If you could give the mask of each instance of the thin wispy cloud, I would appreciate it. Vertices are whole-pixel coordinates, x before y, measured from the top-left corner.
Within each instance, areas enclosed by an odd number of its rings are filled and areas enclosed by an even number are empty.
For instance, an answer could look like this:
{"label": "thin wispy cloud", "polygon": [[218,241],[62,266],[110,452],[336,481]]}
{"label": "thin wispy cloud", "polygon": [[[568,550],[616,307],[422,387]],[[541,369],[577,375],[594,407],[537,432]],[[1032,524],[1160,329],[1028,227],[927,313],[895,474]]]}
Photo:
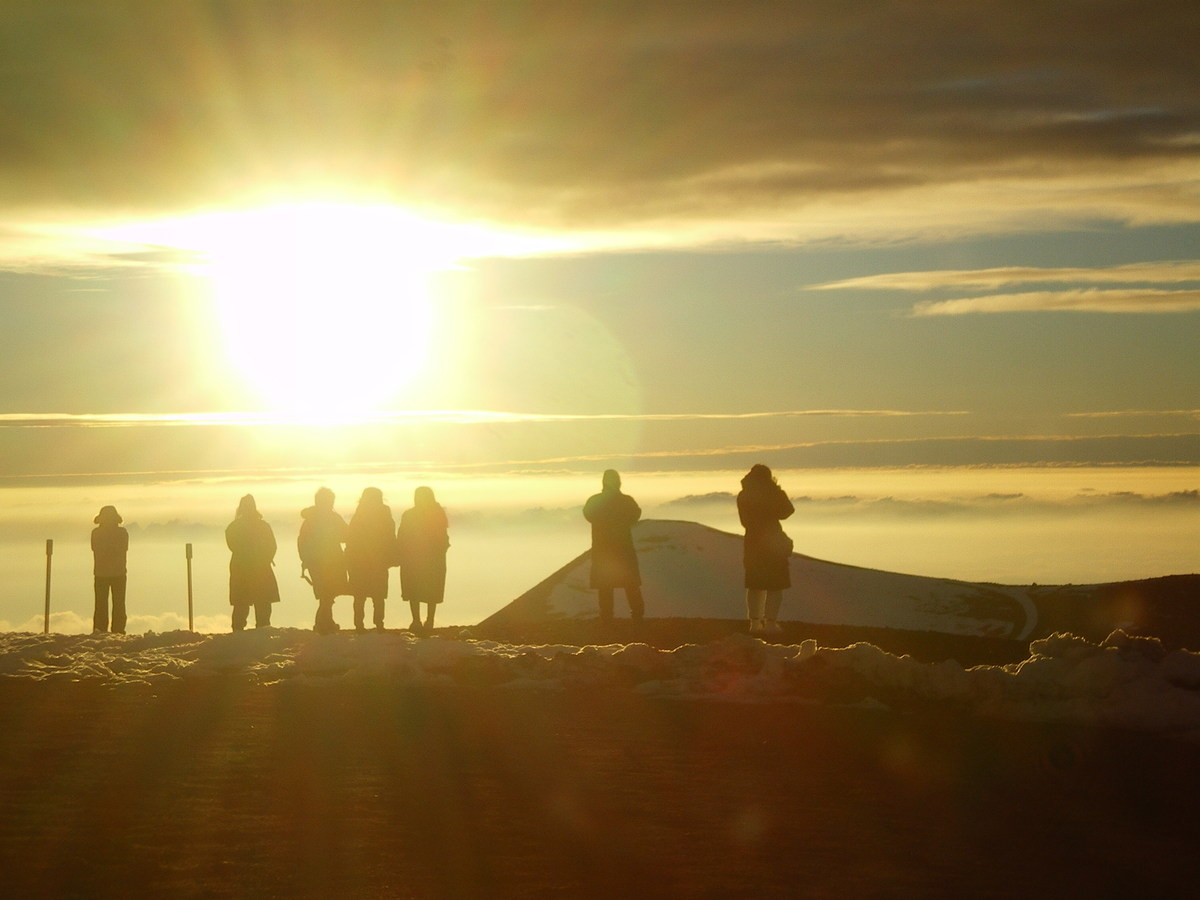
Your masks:
{"label": "thin wispy cloud", "polygon": [[331,419],[327,417],[308,417],[291,413],[250,412],[69,414],[65,413],[0,413],[0,427],[42,428],[63,427],[206,426],[315,426],[437,424],[487,424],[610,421],[727,421],[811,417],[870,418],[965,416],[967,411],[817,409],[734,413],[677,413],[550,414],[476,410],[383,411],[372,413],[355,413],[352,419]]}
{"label": "thin wispy cloud", "polygon": [[1200,419],[1200,409],[1184,409],[1180,410],[1126,410],[1079,412],[1066,414],[1068,418],[1138,418],[1179,417]]}
{"label": "thin wispy cloud", "polygon": [[982,269],[939,270],[887,273],[841,280],[808,286],[813,290],[863,289],[922,292],[944,289],[971,289],[992,290],[1011,285],[1048,283],[1097,284],[1130,284],[1200,282],[1200,260],[1149,262],[1097,268],[1063,267],[998,267]]}
{"label": "thin wispy cloud", "polygon": [[915,317],[1058,311],[1133,314],[1155,313],[1160,314],[1192,312],[1200,309],[1200,290],[1169,291],[1150,289],[1124,289],[1104,290],[1079,290],[1024,292],[921,302],[913,306],[911,313]]}

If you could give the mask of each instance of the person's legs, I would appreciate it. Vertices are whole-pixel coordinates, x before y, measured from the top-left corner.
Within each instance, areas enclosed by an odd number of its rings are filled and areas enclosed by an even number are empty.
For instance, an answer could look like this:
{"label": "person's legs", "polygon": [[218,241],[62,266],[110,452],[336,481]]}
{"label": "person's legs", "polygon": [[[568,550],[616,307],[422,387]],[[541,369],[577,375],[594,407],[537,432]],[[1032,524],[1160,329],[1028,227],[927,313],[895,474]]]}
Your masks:
{"label": "person's legs", "polygon": [[93,632],[107,632],[109,623],[108,608],[109,578],[95,577],[94,582],[94,605]]}
{"label": "person's legs", "polygon": [[246,625],[249,613],[249,605],[245,604],[236,604],[232,606],[231,623],[232,632],[238,632],[243,630]]}
{"label": "person's legs", "polygon": [[433,603],[428,603],[427,606],[428,611],[424,626],[427,631],[432,632],[434,627],[435,615],[437,608],[437,604]]}
{"label": "person's legs", "polygon": [[385,606],[385,598],[373,598],[373,621],[374,627],[378,630],[384,630]]}
{"label": "person's legs", "polygon": [[126,590],[127,576],[119,576],[112,579],[112,615],[111,630],[115,633],[124,634],[126,630]]}
{"label": "person's legs", "polygon": [[353,599],[353,614],[354,626],[356,630],[361,631],[365,629],[364,621],[366,596],[355,596]]}
{"label": "person's legs", "polygon": [[409,603],[412,620],[408,630],[416,632],[421,630],[421,621],[420,602],[412,599]]}
{"label": "person's legs", "polygon": [[625,589],[626,596],[630,609],[631,619],[635,621],[639,621],[643,618],[645,605],[640,586],[635,585]]}
{"label": "person's legs", "polygon": [[763,622],[765,601],[765,591],[747,588],[746,595],[746,604],[749,623],[749,632],[754,633],[762,633],[764,626]]}
{"label": "person's legs", "polygon": [[333,619],[333,598],[326,599],[318,599],[318,604],[314,628],[319,633],[324,634],[333,633],[339,629]]}
{"label": "person's legs", "polygon": [[611,621],[613,617],[614,607],[614,589],[610,588],[598,588],[598,598],[599,616],[602,621]]}
{"label": "person's legs", "polygon": [[254,604],[255,616],[255,628],[269,627],[271,623],[272,604],[268,601]]}
{"label": "person's legs", "polygon": [[778,634],[782,630],[777,621],[782,601],[782,590],[771,590],[766,592],[764,630],[768,633]]}

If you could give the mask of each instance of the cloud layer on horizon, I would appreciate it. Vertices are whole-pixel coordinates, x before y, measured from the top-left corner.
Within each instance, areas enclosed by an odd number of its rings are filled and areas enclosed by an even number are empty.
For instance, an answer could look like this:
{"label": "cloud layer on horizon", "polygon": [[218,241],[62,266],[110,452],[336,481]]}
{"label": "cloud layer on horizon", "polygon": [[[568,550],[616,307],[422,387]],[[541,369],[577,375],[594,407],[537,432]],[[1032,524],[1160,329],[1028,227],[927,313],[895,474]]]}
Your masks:
{"label": "cloud layer on horizon", "polygon": [[604,233],[625,245],[754,239],[887,238],[1041,227],[1104,219],[1135,223],[1196,221],[1200,62],[1195,52],[1200,20],[1193,3],[1128,4],[882,3],[866,8],[831,0],[801,4],[479,2],[246,4],[220,2],[77,4],[41,1],[7,5],[0,55],[0,222],[61,221],[123,212],[147,216],[204,206],[242,204],[278,191],[328,192],[523,227]]}

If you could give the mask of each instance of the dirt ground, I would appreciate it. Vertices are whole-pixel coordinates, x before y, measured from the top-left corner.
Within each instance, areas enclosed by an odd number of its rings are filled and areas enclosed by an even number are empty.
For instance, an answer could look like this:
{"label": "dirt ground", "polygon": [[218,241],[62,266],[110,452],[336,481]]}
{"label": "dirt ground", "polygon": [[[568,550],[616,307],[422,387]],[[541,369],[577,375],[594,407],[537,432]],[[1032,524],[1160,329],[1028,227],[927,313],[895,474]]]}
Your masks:
{"label": "dirt ground", "polygon": [[624,690],[553,693],[497,688],[418,688],[398,683],[249,685],[234,675],[155,686],[54,685],[0,678],[0,894],[6,897],[487,897],[602,896],[708,897],[1167,896],[1193,889],[1199,831],[1194,805],[1200,747],[1130,733],[839,708],[648,699]]}

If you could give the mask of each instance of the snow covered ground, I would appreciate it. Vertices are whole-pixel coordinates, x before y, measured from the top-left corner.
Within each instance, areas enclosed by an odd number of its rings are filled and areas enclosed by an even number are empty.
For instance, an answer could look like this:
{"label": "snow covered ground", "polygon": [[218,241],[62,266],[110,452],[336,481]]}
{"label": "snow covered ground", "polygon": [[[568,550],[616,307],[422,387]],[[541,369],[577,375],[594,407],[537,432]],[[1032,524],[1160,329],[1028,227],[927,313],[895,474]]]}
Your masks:
{"label": "snow covered ground", "polygon": [[1063,634],[1031,643],[1029,658],[1015,665],[963,667],[953,661],[927,665],[862,643],[843,648],[820,648],[811,640],[799,645],[773,645],[740,633],[712,643],[662,650],[640,643],[579,647],[567,645],[529,646],[470,639],[418,638],[404,632],[318,636],[309,631],[273,628],[232,634],[52,635],[0,634],[0,678],[34,680],[47,685],[89,680],[115,686],[233,677],[254,684],[323,685],[380,679],[413,684],[503,690],[570,690],[574,688],[608,688],[654,696],[750,702],[779,701],[879,705],[905,711],[931,707],[980,716],[1124,727],[1200,741],[1200,654],[1182,650],[1166,651],[1157,640],[1114,633],[1100,645]]}

